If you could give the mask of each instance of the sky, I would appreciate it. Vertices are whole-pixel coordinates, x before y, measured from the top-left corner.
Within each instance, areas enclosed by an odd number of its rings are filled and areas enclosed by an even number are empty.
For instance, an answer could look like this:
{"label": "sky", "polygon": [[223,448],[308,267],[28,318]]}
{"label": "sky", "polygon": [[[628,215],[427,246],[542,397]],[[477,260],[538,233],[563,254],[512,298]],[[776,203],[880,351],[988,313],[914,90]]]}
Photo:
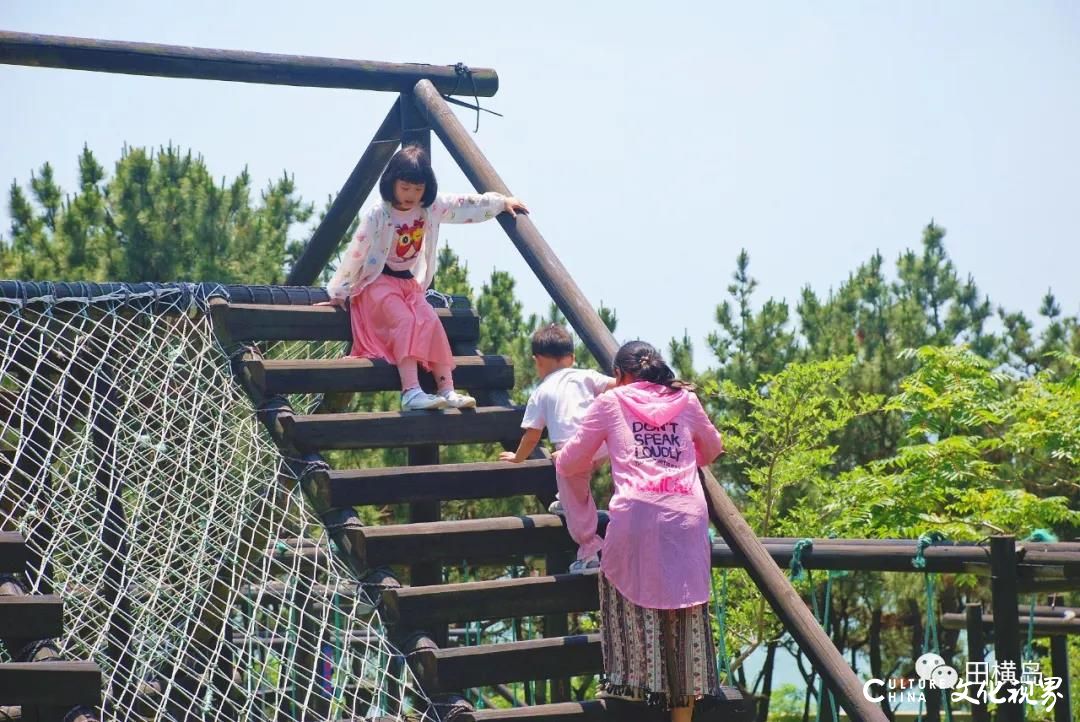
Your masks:
{"label": "sky", "polygon": [[[1072,2],[702,2],[376,3],[353,0],[197,0],[142,2],[131,0],[0,0],[0,30],[362,59],[494,67],[500,75],[500,92],[483,103],[506,117],[483,116],[476,140],[513,192],[528,203],[537,226],[591,301],[617,309],[619,341],[640,337],[661,345],[686,330],[694,341],[699,369],[712,361],[705,345],[740,249],[748,249],[761,303],[771,296],[794,302],[806,284],[824,295],[877,250],[890,261],[917,243],[930,218],[947,229],[946,246],[962,276],[971,275],[995,303],[1034,314],[1046,289],[1053,288],[1066,313],[1080,313],[1080,81],[1080,4]],[[320,206],[339,189],[394,98],[384,93],[124,76],[0,65],[0,183],[28,183],[31,171],[50,160],[63,186],[74,188],[77,155],[85,143],[110,168],[124,147],[174,143],[201,153],[219,178],[249,169],[258,188],[286,172],[294,175],[300,194]],[[444,228],[442,236],[466,261],[477,289],[495,267],[514,274],[527,312],[545,311],[549,299],[497,224]],[[443,149],[436,147],[433,160],[443,191],[473,190]],[[5,196],[0,231],[5,236],[10,222]],[[459,115],[471,131],[475,117],[464,109]]]}

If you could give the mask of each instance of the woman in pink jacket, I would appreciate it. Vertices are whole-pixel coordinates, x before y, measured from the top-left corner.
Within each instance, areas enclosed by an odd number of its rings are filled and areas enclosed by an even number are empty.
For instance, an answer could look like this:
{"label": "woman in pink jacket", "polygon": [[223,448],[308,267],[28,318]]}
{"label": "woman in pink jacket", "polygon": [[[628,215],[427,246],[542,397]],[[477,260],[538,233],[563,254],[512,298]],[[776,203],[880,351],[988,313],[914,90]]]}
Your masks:
{"label": "woman in pink jacket", "polygon": [[[681,383],[652,346],[636,340],[621,347],[613,361],[617,387],[595,399],[577,432],[556,457],[558,487],[571,537],[579,544],[578,559],[585,560],[602,551],[599,579],[602,647],[606,678],[601,690],[606,695],[643,701],[670,709],[673,722],[690,721],[695,700],[719,691],[709,613],[711,561],[706,502],[697,469],[714,461],[723,451],[721,439],[692,390]],[[597,510],[590,489],[591,459],[605,441],[610,454],[614,487],[605,539],[597,535]]]}

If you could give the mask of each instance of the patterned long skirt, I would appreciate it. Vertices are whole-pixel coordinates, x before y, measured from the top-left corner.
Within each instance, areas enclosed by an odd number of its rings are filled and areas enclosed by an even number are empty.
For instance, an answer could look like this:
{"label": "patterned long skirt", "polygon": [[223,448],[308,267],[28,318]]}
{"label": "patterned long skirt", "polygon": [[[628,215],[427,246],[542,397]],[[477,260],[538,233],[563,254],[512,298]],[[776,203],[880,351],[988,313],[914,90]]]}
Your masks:
{"label": "patterned long skirt", "polygon": [[607,694],[639,701],[667,709],[687,706],[704,696],[714,696],[720,693],[708,603],[681,609],[653,609],[637,606],[625,598],[601,573],[599,579],[602,651],[606,678],[600,688]]}

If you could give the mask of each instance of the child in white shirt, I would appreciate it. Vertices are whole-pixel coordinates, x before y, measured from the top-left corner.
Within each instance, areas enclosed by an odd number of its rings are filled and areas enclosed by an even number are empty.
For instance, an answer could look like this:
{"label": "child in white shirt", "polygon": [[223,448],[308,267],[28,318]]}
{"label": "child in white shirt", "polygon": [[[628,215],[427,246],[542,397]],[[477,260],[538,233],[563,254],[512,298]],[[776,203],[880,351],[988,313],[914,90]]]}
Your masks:
{"label": "child in white shirt", "polygon": [[[573,367],[575,360],[573,338],[563,326],[551,324],[534,332],[531,342],[534,363],[541,382],[529,398],[522,421],[523,435],[516,452],[504,452],[500,454],[500,460],[518,464],[527,459],[537,445],[545,427],[556,452],[572,438],[591,403],[599,395],[615,386],[615,379],[595,371]],[[606,448],[602,446],[594,458],[595,463],[600,463],[607,457]],[[557,497],[548,510],[553,513],[561,513],[563,509]]]}

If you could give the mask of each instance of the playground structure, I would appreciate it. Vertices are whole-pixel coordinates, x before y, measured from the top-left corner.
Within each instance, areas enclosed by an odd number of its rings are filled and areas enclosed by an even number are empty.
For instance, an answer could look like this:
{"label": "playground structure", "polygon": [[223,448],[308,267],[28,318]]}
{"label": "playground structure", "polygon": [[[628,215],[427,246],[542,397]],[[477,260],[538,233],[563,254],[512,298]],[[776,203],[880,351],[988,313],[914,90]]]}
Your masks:
{"label": "playground structure", "polygon": [[[409,717],[473,720],[662,719],[658,712],[607,701],[572,701],[569,678],[602,671],[598,636],[570,633],[568,615],[597,610],[595,575],[564,576],[573,547],[560,518],[551,514],[443,522],[441,501],[529,495],[548,502],[555,491],[552,463],[543,451],[524,464],[440,464],[440,447],[457,444],[516,444],[522,412],[509,402],[514,379],[509,360],[477,350],[479,318],[460,301],[439,309],[460,370],[458,382],[481,402],[477,411],[440,413],[349,410],[353,395],[397,389],[396,369],[383,363],[338,358],[350,337],[347,311],[313,305],[328,298],[314,283],[400,143],[430,144],[433,131],[479,192],[511,193],[447,104],[456,94],[486,98],[498,89],[495,71],[310,58],[28,35],[0,32],[0,61],[14,64],[150,75],[396,92],[392,106],[282,288],[9,282],[0,285],[6,348],[0,363],[0,428],[10,441],[0,464],[4,529],[24,534],[27,558],[8,565],[24,577],[9,581],[9,594],[29,604],[28,593],[59,592],[78,623],[50,653],[92,657],[101,667],[79,666],[86,679],[104,674],[104,716],[119,719],[344,719]],[[794,560],[806,568],[940,573],[990,572],[996,659],[1020,660],[1020,592],[1080,588],[1080,545],[994,538],[989,546],[907,541],[757,539],[719,483],[706,469],[701,477],[717,532],[713,566],[744,567],[850,719],[886,720],[783,571]],[[499,215],[498,221],[595,359],[609,368],[618,345],[528,216]],[[29,697],[24,664],[0,665],[0,704],[18,704],[44,718],[100,705],[103,700]],[[450,625],[520,618],[543,619],[541,638],[456,646]],[[523,557],[544,557],[546,576],[445,584],[444,568],[453,564],[514,566]],[[333,470],[324,451],[406,448],[408,466]],[[488,688],[519,705],[508,684],[538,681],[525,707],[476,709],[464,693]],[[697,713],[697,719],[743,719],[755,710],[738,689],[726,688],[723,700]],[[409,524],[364,526],[356,506],[408,504]],[[1001,704],[998,719],[1021,720],[1020,704]],[[0,634],[9,653],[28,649],[5,632]],[[42,626],[41,637],[62,637],[54,626]],[[192,439],[212,446],[198,458]],[[255,410],[261,433],[241,405]],[[1070,715],[1067,694],[1056,709]],[[90,458],[92,473],[77,472]]]}

